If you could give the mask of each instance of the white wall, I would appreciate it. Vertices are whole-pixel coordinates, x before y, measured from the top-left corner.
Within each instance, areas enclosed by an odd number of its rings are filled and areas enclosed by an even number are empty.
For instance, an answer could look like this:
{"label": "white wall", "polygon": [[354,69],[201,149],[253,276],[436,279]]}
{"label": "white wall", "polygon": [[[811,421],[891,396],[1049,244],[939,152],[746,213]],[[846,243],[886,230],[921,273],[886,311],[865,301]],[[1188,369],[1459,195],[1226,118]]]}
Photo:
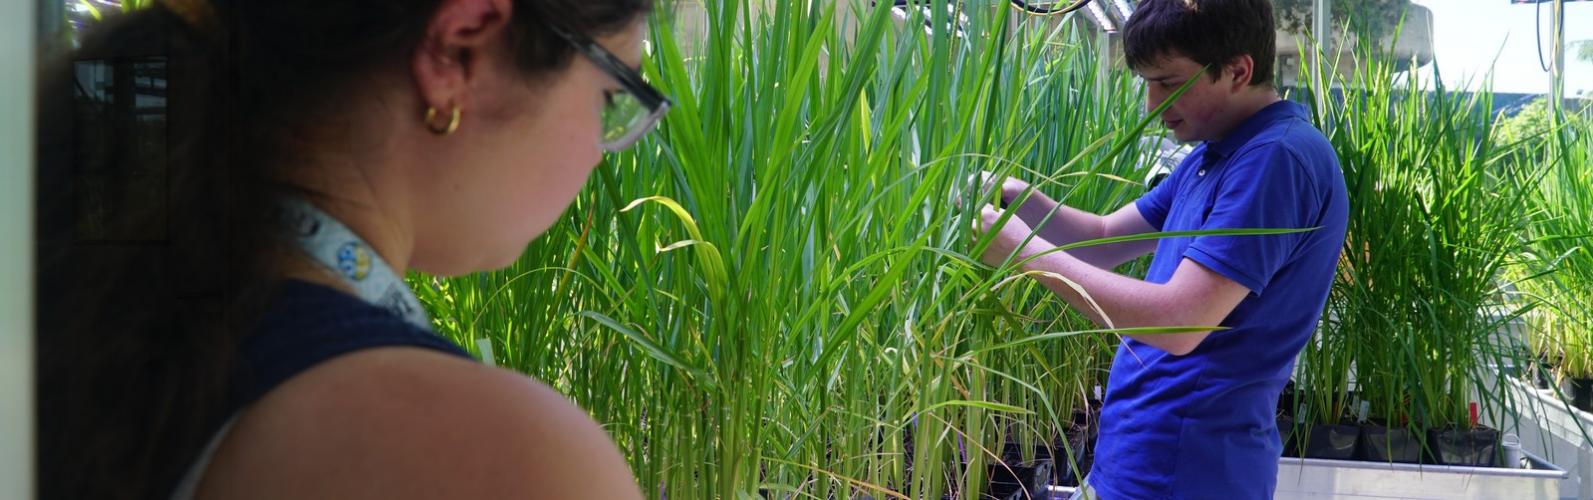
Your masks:
{"label": "white wall", "polygon": [[32,280],[33,162],[35,13],[34,1],[0,1],[0,69],[5,73],[0,78],[0,499],[24,499],[33,497],[33,327]]}

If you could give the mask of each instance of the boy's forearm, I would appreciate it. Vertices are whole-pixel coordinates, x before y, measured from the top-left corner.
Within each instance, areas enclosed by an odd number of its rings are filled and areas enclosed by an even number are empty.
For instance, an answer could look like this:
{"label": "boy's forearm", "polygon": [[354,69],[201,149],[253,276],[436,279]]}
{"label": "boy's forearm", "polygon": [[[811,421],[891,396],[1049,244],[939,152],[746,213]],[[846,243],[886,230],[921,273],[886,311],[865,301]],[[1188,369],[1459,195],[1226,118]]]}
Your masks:
{"label": "boy's forearm", "polygon": [[[1103,228],[1099,216],[1058,203],[1039,191],[1033,191],[1025,201],[1017,207],[1016,215],[1029,225],[1037,230],[1043,238],[1058,245],[1100,238]],[[1009,198],[1015,200],[1023,194],[1021,192],[1008,194]]]}
{"label": "boy's forearm", "polygon": [[[1101,327],[1125,328],[1142,327],[1198,326],[1189,322],[1197,315],[1184,313],[1181,301],[1176,299],[1166,285],[1145,282],[1108,271],[1063,252],[1053,252],[1039,257],[1025,264],[1022,270],[1049,273],[1031,275],[1063,300]],[[1206,337],[1207,333],[1196,333],[1131,335],[1127,337],[1176,355],[1187,354]],[[1072,285],[1056,277],[1066,278]],[[1087,297],[1079,289],[1089,291]]]}
{"label": "boy's forearm", "polygon": [[[1057,245],[1062,245],[1107,237],[1104,217],[1056,202],[1039,191],[1034,191],[1024,203],[1017,208],[1015,215],[1037,231],[1042,238]],[[1129,244],[1111,244],[1087,246],[1066,251],[1079,260],[1101,269],[1110,270],[1138,254]],[[1016,199],[1022,192],[1004,194],[1009,199]]]}

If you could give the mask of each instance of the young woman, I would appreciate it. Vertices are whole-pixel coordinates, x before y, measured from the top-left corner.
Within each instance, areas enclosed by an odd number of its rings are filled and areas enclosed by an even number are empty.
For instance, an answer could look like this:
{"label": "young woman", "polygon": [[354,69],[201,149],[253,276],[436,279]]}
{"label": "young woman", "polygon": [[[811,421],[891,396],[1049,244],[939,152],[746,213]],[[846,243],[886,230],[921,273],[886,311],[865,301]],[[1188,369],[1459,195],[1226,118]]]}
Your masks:
{"label": "young woman", "polygon": [[[640,498],[637,486],[617,448],[585,413],[538,381],[476,363],[436,334],[401,277],[406,269],[448,276],[507,266],[566,209],[603,153],[628,147],[655,125],[669,103],[636,73],[650,0],[170,0],[95,28],[71,59],[46,75],[41,107],[39,259],[40,493],[45,498]],[[127,182],[154,175],[164,182]]]}

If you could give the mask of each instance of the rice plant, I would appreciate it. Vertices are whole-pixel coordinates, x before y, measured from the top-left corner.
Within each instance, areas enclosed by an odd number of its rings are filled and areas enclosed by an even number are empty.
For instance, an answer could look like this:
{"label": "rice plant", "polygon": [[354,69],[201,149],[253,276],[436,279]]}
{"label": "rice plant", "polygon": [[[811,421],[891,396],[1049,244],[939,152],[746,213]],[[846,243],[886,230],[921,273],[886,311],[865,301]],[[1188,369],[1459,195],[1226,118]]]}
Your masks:
{"label": "rice plant", "polygon": [[1524,161],[1535,161],[1552,165],[1552,173],[1539,185],[1537,201],[1542,216],[1534,224],[1532,254],[1535,266],[1530,268],[1531,275],[1522,288],[1546,304],[1531,324],[1532,352],[1557,365],[1558,373],[1568,379],[1593,379],[1593,311],[1593,253],[1589,246],[1593,237],[1593,116],[1585,110],[1580,114],[1569,114],[1555,121],[1560,123],[1537,131],[1522,141],[1537,144],[1524,156]]}
{"label": "rice plant", "polygon": [[661,498],[741,498],[761,491],[781,496],[935,498],[952,492],[970,498],[984,487],[986,464],[1001,462],[1003,442],[1050,442],[1069,428],[1071,409],[1089,401],[1117,338],[1091,328],[1039,285],[979,265],[968,225],[976,205],[947,199],[962,179],[979,170],[1025,176],[1057,199],[1100,211],[1126,203],[1142,191],[1138,134],[1144,129],[1140,89],[1126,71],[1099,74],[1095,52],[1068,23],[1014,14],[1001,2],[956,4],[951,11],[919,10],[898,21],[889,4],[709,1],[702,41],[680,40],[668,14],[655,16],[646,74],[678,103],[657,134],[630,153],[609,158],[559,226],[529,248],[519,264],[501,272],[452,280],[412,277],[442,331],[468,347],[488,341],[496,362],[548,381],[607,424],[649,494]]}
{"label": "rice plant", "polygon": [[1509,269],[1520,264],[1528,223],[1533,218],[1532,193],[1546,170],[1536,163],[1517,161],[1509,145],[1494,143],[1490,91],[1468,94],[1452,91],[1434,78],[1429,91],[1420,72],[1396,74],[1394,61],[1379,47],[1363,46],[1357,53],[1358,74],[1348,81],[1332,72],[1333,61],[1302,69],[1302,99],[1312,103],[1314,118],[1339,153],[1352,203],[1346,245],[1322,330],[1300,358],[1300,383],[1305,388],[1311,416],[1321,424],[1362,417],[1361,404],[1391,426],[1408,426],[1416,430],[1471,427],[1470,403],[1479,401],[1484,412],[1504,422],[1513,403],[1505,394],[1489,392],[1498,374],[1492,367],[1520,362],[1516,346],[1496,335],[1502,323],[1526,313],[1536,304],[1506,302],[1500,292]]}
{"label": "rice plant", "polygon": [[[608,158],[558,226],[530,246],[518,264],[499,272],[455,279],[411,278],[442,332],[468,347],[490,345],[493,362],[547,381],[607,425],[649,495],[656,498],[842,498],[976,498],[987,482],[987,465],[1010,462],[1003,445],[1017,442],[1024,458],[1072,430],[1072,410],[1092,403],[1118,339],[1095,328],[1038,284],[978,263],[983,242],[968,230],[980,199],[948,196],[976,171],[1023,177],[1054,199],[1101,213],[1138,197],[1144,172],[1142,89],[1122,68],[1103,73],[1091,37],[1054,18],[1022,16],[1002,2],[951,2],[948,9],[893,9],[889,3],[704,1],[702,31],[676,28],[671,11],[655,16],[644,73],[677,102],[658,132],[632,151]],[[1395,84],[1391,62],[1369,58],[1362,83],[1331,100],[1329,71],[1318,74],[1307,100],[1343,157],[1356,209],[1327,328],[1302,360],[1302,383],[1322,390],[1312,411],[1332,416],[1347,404],[1352,364],[1380,414],[1433,426],[1454,425],[1483,374],[1477,355],[1496,356],[1477,311],[1491,300],[1495,276],[1518,248],[1516,218],[1533,172],[1500,159],[1488,136],[1487,97],[1423,96],[1412,79]]]}

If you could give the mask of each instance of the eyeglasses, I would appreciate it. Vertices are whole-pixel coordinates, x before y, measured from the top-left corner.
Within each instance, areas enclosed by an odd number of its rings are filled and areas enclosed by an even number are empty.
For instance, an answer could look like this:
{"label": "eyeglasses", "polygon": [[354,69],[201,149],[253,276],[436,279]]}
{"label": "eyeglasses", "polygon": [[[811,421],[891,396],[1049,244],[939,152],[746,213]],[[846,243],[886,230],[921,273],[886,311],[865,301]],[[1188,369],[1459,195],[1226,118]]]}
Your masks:
{"label": "eyeglasses", "polygon": [[670,108],[670,101],[658,90],[646,82],[637,70],[627,65],[612,53],[585,36],[568,32],[553,25],[552,30],[571,44],[594,64],[621,84],[622,91],[605,91],[606,104],[603,113],[600,146],[604,151],[617,152],[629,148],[656,127],[661,118]]}

